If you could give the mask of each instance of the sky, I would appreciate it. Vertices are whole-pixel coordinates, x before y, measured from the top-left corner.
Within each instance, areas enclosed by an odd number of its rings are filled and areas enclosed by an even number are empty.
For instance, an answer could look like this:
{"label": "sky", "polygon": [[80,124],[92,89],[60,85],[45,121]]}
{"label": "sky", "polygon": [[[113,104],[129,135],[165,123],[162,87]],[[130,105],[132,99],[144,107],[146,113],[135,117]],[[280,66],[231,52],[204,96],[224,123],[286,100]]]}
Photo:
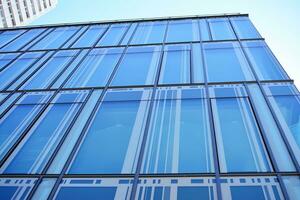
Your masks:
{"label": "sky", "polygon": [[300,41],[300,0],[59,0],[56,8],[31,23],[31,25],[66,23],[124,19],[145,18],[171,16],[196,15],[218,14],[227,13],[247,13],[252,21],[266,41],[269,46],[279,61],[292,79],[294,79],[297,86],[300,90],[300,64],[298,60],[300,57],[299,51]]}

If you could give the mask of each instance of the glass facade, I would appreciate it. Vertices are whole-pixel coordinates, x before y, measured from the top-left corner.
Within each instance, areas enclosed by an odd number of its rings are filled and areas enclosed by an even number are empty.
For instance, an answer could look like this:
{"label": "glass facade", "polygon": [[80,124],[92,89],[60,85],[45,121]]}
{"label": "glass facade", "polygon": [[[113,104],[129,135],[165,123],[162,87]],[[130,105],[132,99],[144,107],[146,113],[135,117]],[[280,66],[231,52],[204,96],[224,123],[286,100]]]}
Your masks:
{"label": "glass facade", "polygon": [[90,199],[191,200],[202,199],[263,200],[300,199],[300,94],[247,15],[231,15],[133,20],[98,23],[63,25],[44,27],[21,28],[0,31],[0,199]]}

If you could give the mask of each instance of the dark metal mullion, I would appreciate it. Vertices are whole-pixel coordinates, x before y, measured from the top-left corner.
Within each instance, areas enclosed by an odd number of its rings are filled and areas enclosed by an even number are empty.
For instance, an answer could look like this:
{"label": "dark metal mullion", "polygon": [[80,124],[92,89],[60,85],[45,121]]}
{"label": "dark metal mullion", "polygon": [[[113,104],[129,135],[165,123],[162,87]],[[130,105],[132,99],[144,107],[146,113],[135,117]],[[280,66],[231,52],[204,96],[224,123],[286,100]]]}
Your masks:
{"label": "dark metal mullion", "polygon": [[[248,98],[251,109],[253,110],[253,114],[258,125],[262,138],[263,142],[270,159],[273,169],[275,169],[275,172],[279,172],[280,173],[279,167],[278,166],[274,155],[272,151],[272,149],[268,140],[267,135],[264,129],[261,121],[257,113],[258,113],[257,109],[252,102],[254,102],[254,100],[251,94],[247,85],[245,83],[244,86],[248,95]],[[281,188],[285,188],[282,191],[284,194],[285,199],[289,199],[288,196],[287,191],[283,182],[282,178],[278,176],[280,176],[280,174],[276,174],[278,178],[279,184]]]}
{"label": "dark metal mullion", "polygon": [[136,168],[136,172],[133,180],[131,194],[130,193],[130,198],[131,200],[135,200],[136,198],[139,179],[141,171],[142,164],[145,150],[145,148],[149,132],[151,119],[152,117],[152,113],[154,106],[156,91],[159,83],[160,75],[162,68],[162,64],[164,56],[165,50],[165,41],[166,41],[169,24],[168,20],[162,45],[161,46],[161,54],[159,60],[158,68],[157,68],[155,80],[150,101],[150,105],[149,105],[145,127],[143,133],[141,146],[139,154]]}
{"label": "dark metal mullion", "polygon": [[[116,72],[125,55],[128,45],[123,52],[122,56],[119,58],[118,62],[113,70],[112,74],[111,74],[109,79],[98,100],[86,122],[74,146],[73,147],[71,152],[62,170],[59,177],[56,181],[47,199],[49,200],[53,199],[65,174],[67,172],[68,168],[72,161],[74,156],[75,156],[78,149],[85,136],[87,133],[87,131],[91,124],[93,120],[96,113],[100,107],[103,98],[108,88],[108,87],[113,79]],[[132,35],[131,38],[132,40]]]}
{"label": "dark metal mullion", "polygon": [[[55,149],[48,160],[44,168],[43,169],[41,174],[46,174],[53,161],[57,155],[60,149],[68,135],[71,134],[70,132],[73,126],[79,117],[83,109],[87,103],[92,94],[94,90],[90,90],[89,93],[85,99],[84,102],[80,103],[81,104],[79,109],[76,113],[70,124],[60,140]],[[31,190],[27,198],[30,199],[32,198],[38,188],[44,177],[42,176],[40,176],[34,186]]]}
{"label": "dark metal mullion", "polygon": [[275,121],[278,128],[281,136],[285,144],[293,162],[294,166],[295,166],[297,171],[300,172],[300,167],[296,157],[295,156],[291,146],[280,123],[276,114],[266,94],[255,70],[243,46],[241,41],[240,40],[237,36],[236,32],[229,17],[228,18],[228,19],[233,30],[235,34],[238,39],[239,44],[248,63],[252,72],[254,75],[257,81],[257,83],[261,91],[269,109],[271,112],[272,116]]}
{"label": "dark metal mullion", "polygon": [[211,141],[213,154],[214,166],[215,174],[217,195],[217,199],[222,200],[221,183],[220,171],[218,155],[217,142],[214,124],[213,117],[212,107],[211,102],[209,89],[208,80],[207,68],[206,61],[204,56],[203,41],[201,40],[200,39],[201,57],[203,65],[203,69],[205,88],[205,92],[206,96],[207,106],[209,121],[211,137]]}
{"label": "dark metal mullion", "polygon": [[[208,30],[209,38],[210,40],[208,41],[213,41],[213,39],[211,29],[210,24],[207,18],[204,18],[206,22]],[[202,40],[202,42],[203,42],[203,41]]]}
{"label": "dark metal mullion", "polygon": [[[295,159],[294,155],[290,148],[289,143],[287,143],[285,136],[284,138],[284,133],[280,125],[277,120],[277,117],[273,111],[268,100],[268,98],[265,93],[258,77],[247,54],[246,53],[241,41],[236,32],[230,18],[228,16],[227,18],[234,33],[236,37],[237,38],[242,51],[248,63],[253,74],[261,91],[270,111],[271,111],[273,119],[275,119],[276,124],[279,129],[280,134],[283,139],[286,146],[295,166],[298,170],[299,173],[299,166],[296,165],[298,164],[297,161]],[[277,179],[278,177],[279,182],[283,195],[285,199],[289,199],[288,193],[283,181],[283,180],[280,174],[277,174]],[[277,169],[276,168],[274,169],[279,171],[276,172],[280,172],[278,167]],[[276,160],[272,160],[276,163],[277,165]],[[270,147],[270,151],[272,151],[272,150]],[[256,115],[256,111],[255,109],[255,113]],[[249,88],[247,87],[246,87],[247,89]],[[275,165],[275,166],[279,167],[276,165]]]}
{"label": "dark metal mullion", "polygon": [[190,79],[189,84],[195,83],[194,82],[194,78],[193,73],[194,75],[194,68],[193,70],[194,65],[193,58],[193,46],[191,42],[189,46],[190,46],[189,56],[190,54],[190,64],[189,62],[190,66],[189,68],[190,70],[190,74],[189,72],[190,76]]}

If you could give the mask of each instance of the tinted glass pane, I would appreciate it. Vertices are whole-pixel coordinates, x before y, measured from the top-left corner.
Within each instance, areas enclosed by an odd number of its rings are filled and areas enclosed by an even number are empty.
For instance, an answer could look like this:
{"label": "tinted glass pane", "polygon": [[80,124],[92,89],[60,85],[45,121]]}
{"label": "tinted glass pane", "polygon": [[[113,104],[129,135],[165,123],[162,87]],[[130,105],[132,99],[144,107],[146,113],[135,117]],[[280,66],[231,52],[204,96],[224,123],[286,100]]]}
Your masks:
{"label": "tinted glass pane", "polygon": [[[0,171],[6,173],[40,173],[43,169],[48,160],[66,131],[79,108],[81,104],[79,103],[63,103],[55,102],[49,106],[27,134],[26,136],[6,161],[4,165],[2,166]],[[85,93],[81,93],[83,94],[78,94],[78,98],[82,99],[85,95]],[[62,96],[68,94],[61,94]]]}
{"label": "tinted glass pane", "polygon": [[[68,173],[82,174],[105,173],[111,174],[116,173],[133,173],[136,164],[141,141],[141,133],[143,133],[145,124],[147,111],[149,102],[147,101],[123,101],[121,99],[117,101],[106,101],[102,102],[91,125],[85,137],[75,158],[72,163]],[[114,92],[112,91],[108,93],[116,93],[120,98],[126,94],[123,92]],[[138,91],[139,94],[150,96],[149,91]],[[127,92],[130,97],[132,92]]]}
{"label": "tinted glass pane", "polygon": [[263,84],[263,87],[267,96],[273,96],[290,95],[298,95],[300,94],[299,92],[293,83],[267,83]]}
{"label": "tinted glass pane", "polygon": [[204,69],[203,62],[201,54],[202,54],[201,49],[201,45],[199,44],[192,44],[192,70],[193,82],[196,83],[200,83],[204,82]]}
{"label": "tinted glass pane", "polygon": [[25,178],[1,178],[0,181],[0,199],[3,200],[13,200],[11,199],[25,200],[28,196],[35,183],[37,179],[31,178],[23,179]]}
{"label": "tinted glass pane", "polygon": [[88,30],[71,46],[77,48],[84,47],[90,47],[94,45],[102,35],[105,31],[107,28],[107,26],[103,25],[93,25],[95,26],[90,26]]}
{"label": "tinted glass pane", "polygon": [[228,42],[224,43],[208,43],[204,44],[204,55],[206,63],[208,78],[208,82],[228,82],[237,81],[250,80],[254,80],[253,76],[251,72],[248,64],[245,57],[242,52],[241,47],[235,42]]}
{"label": "tinted glass pane", "polygon": [[275,80],[288,79],[281,66],[263,41],[252,41],[250,42],[243,42],[243,45],[250,60],[252,65],[254,68],[257,75],[260,80]]}
{"label": "tinted glass pane", "polygon": [[37,70],[34,75],[31,75],[30,79],[26,81],[22,87],[20,88],[25,89],[41,89],[49,87],[58,75],[67,67],[70,62],[74,57],[76,55],[77,51],[60,51],[54,55],[42,66]]}
{"label": "tinted glass pane", "polygon": [[217,141],[219,156],[222,172],[263,171],[271,171],[271,166],[266,153],[259,130],[247,99],[245,98],[226,98],[224,99],[213,99],[212,104]]}
{"label": "tinted glass pane", "polygon": [[163,42],[166,28],[167,22],[147,22],[143,23],[140,23],[138,26],[134,36],[131,42],[131,44],[142,44],[157,43],[161,43]]}
{"label": "tinted glass pane", "polygon": [[161,47],[159,46],[154,46],[148,47],[130,47],[127,51],[122,60],[119,66],[115,76],[112,82],[112,86],[131,85],[142,85],[147,84],[145,85],[153,84],[154,82],[159,60]]}
{"label": "tinted glass pane", "polygon": [[0,48],[4,46],[8,43],[15,39],[18,36],[24,32],[26,31],[22,30],[14,30],[12,31],[5,31],[0,34]]}
{"label": "tinted glass pane", "polygon": [[188,178],[190,177],[178,178],[174,177],[170,178],[165,178],[160,177],[156,178],[147,178],[140,179],[136,196],[136,199],[141,200],[175,200],[173,199],[182,200],[213,200],[217,198],[216,195],[214,180],[210,178]]}
{"label": "tinted glass pane", "polygon": [[6,66],[6,65],[12,61],[12,60],[18,56],[18,54],[14,53],[10,53],[8,54],[0,54],[0,70],[3,70]]}
{"label": "tinted glass pane", "polygon": [[300,199],[300,178],[295,176],[285,176],[287,177],[283,177],[283,180],[288,193],[289,198],[292,199]]}
{"label": "tinted glass pane", "polygon": [[54,199],[59,200],[63,200],[70,199],[75,200],[90,199],[113,200],[120,199],[129,200],[130,198],[131,184],[129,183],[133,180],[129,179],[112,179],[105,178],[107,179],[101,178],[102,179],[96,178],[98,179],[64,179],[61,183],[56,194]]}
{"label": "tinted glass pane", "polygon": [[36,37],[40,35],[41,33],[45,31],[45,29],[31,29],[33,30],[29,30],[21,36],[1,49],[3,51],[16,51],[18,50],[27,44]]}
{"label": "tinted glass pane", "polygon": [[273,97],[269,97],[269,98],[274,109],[276,113],[282,127],[289,141],[290,146],[291,145],[295,155],[298,160],[299,164],[300,162],[300,157],[296,155],[300,155],[300,96],[275,96]]}
{"label": "tinted glass pane", "polygon": [[195,41],[199,41],[199,28],[197,22],[197,20],[177,20],[175,21],[170,21],[168,27],[167,37],[166,42],[176,42]]}
{"label": "tinted glass pane", "polygon": [[296,169],[295,168],[292,161],[287,149],[284,143],[278,128],[270,110],[262,94],[258,85],[254,84],[249,84],[251,85],[248,85],[250,92],[252,98],[254,98],[252,102],[258,117],[261,122],[261,125],[264,130],[267,139],[272,151],[277,164],[280,171],[293,171]]}
{"label": "tinted glass pane", "polygon": [[[196,173],[211,172],[213,171],[211,143],[206,100],[194,98],[180,100],[191,90],[160,90],[157,95],[160,98],[166,97],[164,99],[155,101],[149,131],[143,162],[142,169],[142,173]],[[203,90],[195,89],[192,93],[203,93]]]}
{"label": "tinted glass pane", "polygon": [[73,74],[64,87],[66,88],[71,87],[88,87],[105,86],[121,55],[123,49],[97,49],[91,51],[80,65],[79,67]]}
{"label": "tinted glass pane", "polygon": [[54,178],[44,178],[34,193],[34,196],[33,194],[32,200],[47,200],[48,197],[56,181],[56,179]]}
{"label": "tinted glass pane", "polygon": [[126,34],[121,43],[121,45],[127,45],[131,39],[133,35],[133,34],[135,31],[137,27],[138,23],[132,23],[129,29]]}
{"label": "tinted glass pane", "polygon": [[204,41],[210,40],[210,37],[208,24],[206,20],[207,19],[201,19],[198,21],[200,28],[201,40]]}
{"label": "tinted glass pane", "polygon": [[109,46],[118,45],[123,36],[129,27],[129,24],[112,24],[108,30],[105,34],[97,44],[97,46]]}
{"label": "tinted glass pane", "polygon": [[235,30],[237,34],[240,39],[261,38],[259,34],[251,22],[248,18],[249,17],[233,17],[235,18],[231,18],[232,23]]}
{"label": "tinted glass pane", "polygon": [[224,178],[221,179],[222,196],[224,200],[225,199],[240,200],[240,199],[247,200],[280,200],[284,199],[279,185],[276,177],[231,177],[226,179]]}
{"label": "tinted glass pane", "polygon": [[3,70],[0,73],[0,89],[3,89],[9,86],[12,82],[14,80],[24,72],[30,68],[43,54],[43,52],[36,52],[34,53],[26,53],[24,54],[11,64]]}
{"label": "tinted glass pane", "polygon": [[236,38],[232,29],[229,21],[227,20],[229,19],[220,18],[216,18],[214,19],[208,19],[213,40],[225,40],[236,39]]}
{"label": "tinted glass pane", "polygon": [[60,27],[58,28],[57,28],[53,31],[50,33],[36,44],[29,49],[35,50],[42,49],[54,49],[58,48],[64,44],[64,43],[78,31],[80,27]]}
{"label": "tinted glass pane", "polygon": [[190,46],[188,45],[177,45],[175,46],[167,46],[164,52],[164,54],[161,71],[160,74],[160,78],[159,83],[162,84],[190,83],[190,67],[191,53]]}

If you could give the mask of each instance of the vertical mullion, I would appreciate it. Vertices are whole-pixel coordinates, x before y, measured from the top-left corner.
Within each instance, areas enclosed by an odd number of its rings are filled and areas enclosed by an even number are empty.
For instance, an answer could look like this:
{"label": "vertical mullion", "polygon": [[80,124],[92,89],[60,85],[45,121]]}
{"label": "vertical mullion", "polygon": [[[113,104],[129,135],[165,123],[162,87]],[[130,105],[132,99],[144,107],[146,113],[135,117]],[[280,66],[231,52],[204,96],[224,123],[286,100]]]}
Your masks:
{"label": "vertical mullion", "polygon": [[[209,23],[207,18],[204,18],[205,21],[208,29],[209,34],[209,38],[211,42],[213,39],[211,30],[210,23]],[[200,32],[200,34],[201,34],[201,33]],[[203,41],[202,40],[202,42],[203,42]]]}
{"label": "vertical mullion", "polygon": [[[84,138],[84,137],[87,133],[87,131],[90,125],[91,124],[96,113],[100,107],[102,100],[103,99],[105,94],[107,91],[110,84],[113,79],[114,75],[116,72],[122,60],[125,55],[128,45],[127,45],[121,57],[120,57],[118,62],[111,75],[97,102],[92,111],[85,124],[83,129],[80,134],[74,146],[73,147],[71,152],[64,166],[51,191],[48,197],[48,200],[50,200],[54,198],[54,194],[55,195],[64,176],[68,168],[72,161],[72,160],[76,153],[80,145]],[[132,35],[131,38],[132,40]]]}

